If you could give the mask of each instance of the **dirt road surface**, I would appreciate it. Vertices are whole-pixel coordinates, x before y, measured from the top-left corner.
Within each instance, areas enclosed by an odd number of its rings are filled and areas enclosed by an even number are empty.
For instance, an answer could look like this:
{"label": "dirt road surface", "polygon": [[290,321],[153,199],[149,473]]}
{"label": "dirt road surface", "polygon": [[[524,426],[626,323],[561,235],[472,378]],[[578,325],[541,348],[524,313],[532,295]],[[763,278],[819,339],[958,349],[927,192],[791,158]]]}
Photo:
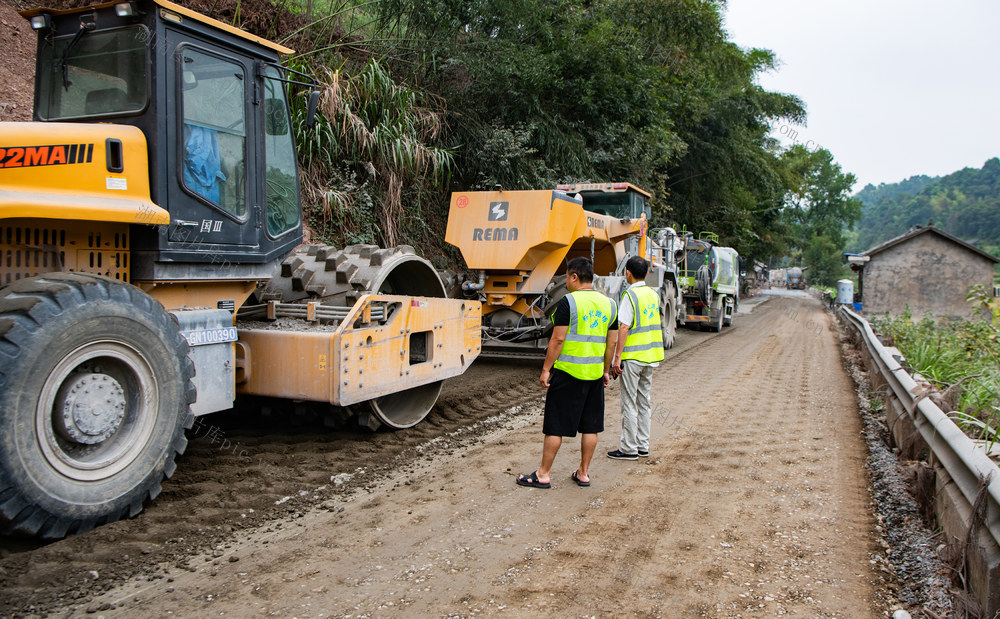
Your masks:
{"label": "dirt road surface", "polygon": [[428,419],[411,431],[367,434],[328,430],[319,422],[274,432],[286,411],[275,409],[269,417],[235,413],[204,420],[160,498],[135,519],[41,547],[18,546],[8,539],[0,565],[5,614],[50,612],[55,616],[219,616],[342,617],[546,615],[565,617],[624,615],[658,617],[884,617],[892,596],[890,578],[880,566],[853,385],[844,370],[830,316],[814,298],[777,297],[757,305],[745,302],[734,324],[719,335],[685,330],[655,375],[651,457],[631,462],[607,459],[603,453],[616,448],[620,423],[617,382],[607,393],[607,426],[591,469],[592,487],[580,489],[569,478],[579,459],[578,440],[565,441],[554,468],[551,490],[515,486],[515,475],[537,469],[541,446],[541,390],[537,366],[479,362],[463,377],[447,382],[442,398]]}

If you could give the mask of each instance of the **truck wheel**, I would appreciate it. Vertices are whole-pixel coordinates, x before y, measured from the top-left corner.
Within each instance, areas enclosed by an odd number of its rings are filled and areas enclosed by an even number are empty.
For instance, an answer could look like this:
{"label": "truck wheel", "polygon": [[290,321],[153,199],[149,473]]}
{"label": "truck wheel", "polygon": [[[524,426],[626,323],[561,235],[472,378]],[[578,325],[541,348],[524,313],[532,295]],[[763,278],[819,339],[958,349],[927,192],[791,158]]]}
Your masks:
{"label": "truck wheel", "polygon": [[55,539],[138,514],[146,500],[158,495],[161,481],[174,472],[174,458],[186,448],[185,430],[192,422],[189,404],[194,401],[193,368],[176,324],[161,305],[140,290],[122,282],[98,276],[73,273],[60,273],[22,280],[0,291],[0,446],[0,530]]}
{"label": "truck wheel", "polygon": [[713,276],[711,271],[706,265],[702,265],[696,272],[695,285],[696,292],[699,300],[707,306],[711,307],[713,298],[712,281]]}
{"label": "truck wheel", "polygon": [[727,305],[727,301],[724,297],[720,300],[718,316],[715,322],[712,326],[711,330],[718,333],[722,331],[724,323],[724,317]]}
{"label": "truck wheel", "polygon": [[725,326],[731,326],[737,309],[736,301],[731,298],[727,300],[727,304],[723,306],[725,310],[731,305],[731,311],[728,317],[724,317],[723,324]]}
{"label": "truck wheel", "polygon": [[661,300],[661,330],[664,349],[671,349],[675,343],[676,335],[677,306],[676,305],[676,291],[673,283],[665,281],[663,291],[665,299]]}

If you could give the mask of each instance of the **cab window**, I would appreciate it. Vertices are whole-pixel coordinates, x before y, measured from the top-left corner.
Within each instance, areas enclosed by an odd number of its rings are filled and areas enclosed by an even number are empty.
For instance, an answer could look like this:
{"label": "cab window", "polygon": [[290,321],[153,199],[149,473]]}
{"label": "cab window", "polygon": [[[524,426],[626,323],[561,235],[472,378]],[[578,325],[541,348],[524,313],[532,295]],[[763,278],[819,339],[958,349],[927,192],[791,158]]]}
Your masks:
{"label": "cab window", "polygon": [[584,208],[587,211],[618,218],[631,217],[631,207],[628,193],[612,193],[596,192],[583,194]]}
{"label": "cab window", "polygon": [[246,216],[246,77],[242,66],[226,59],[186,46],[177,53],[178,73],[181,77],[181,116],[183,127],[182,144],[183,186],[192,193],[237,218]]}
{"label": "cab window", "polygon": [[610,193],[601,192],[587,193],[583,195],[584,203],[584,210],[621,219],[629,218],[636,219],[645,213],[648,221],[651,215],[649,206],[645,197],[631,191]]}
{"label": "cab window", "polygon": [[111,30],[85,33],[72,44],[76,37],[71,35],[44,42],[41,48],[38,113],[42,120],[59,120],[132,114],[145,110],[147,99],[147,70],[150,65],[148,49],[149,30],[143,26],[132,26]]}
{"label": "cab window", "polygon": [[264,75],[264,141],[265,189],[268,234],[275,237],[295,228],[298,228],[300,208],[296,157],[286,100],[284,83],[279,81],[281,76],[275,67],[268,66]]}

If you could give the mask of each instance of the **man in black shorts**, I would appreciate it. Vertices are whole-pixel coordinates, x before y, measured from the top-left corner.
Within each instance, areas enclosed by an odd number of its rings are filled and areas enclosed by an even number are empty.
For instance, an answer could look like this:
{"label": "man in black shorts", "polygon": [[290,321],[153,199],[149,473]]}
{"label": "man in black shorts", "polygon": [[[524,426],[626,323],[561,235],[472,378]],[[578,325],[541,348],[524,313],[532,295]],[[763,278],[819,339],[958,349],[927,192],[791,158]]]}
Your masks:
{"label": "man in black shorts", "polygon": [[604,430],[604,388],[611,382],[610,369],[617,337],[616,305],[612,300],[592,288],[594,273],[590,260],[580,257],[568,262],[566,285],[571,292],[560,300],[552,317],[554,326],[540,378],[541,385],[547,389],[543,425],[544,442],[541,466],[534,473],[518,475],[517,485],[549,489],[551,468],[564,437],[572,437],[581,432],[581,465],[570,477],[580,486],[590,486],[589,465],[597,446],[597,434]]}

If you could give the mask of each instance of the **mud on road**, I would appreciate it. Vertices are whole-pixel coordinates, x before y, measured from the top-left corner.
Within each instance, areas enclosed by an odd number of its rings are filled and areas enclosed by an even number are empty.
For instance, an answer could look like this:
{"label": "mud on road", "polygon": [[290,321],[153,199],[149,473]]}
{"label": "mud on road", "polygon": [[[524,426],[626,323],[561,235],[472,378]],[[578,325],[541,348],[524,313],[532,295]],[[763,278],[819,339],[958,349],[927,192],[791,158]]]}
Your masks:
{"label": "mud on road", "polygon": [[593,486],[579,489],[568,479],[579,458],[578,440],[567,440],[557,458],[551,491],[516,487],[514,475],[538,468],[542,393],[536,365],[477,362],[463,377],[447,381],[439,403],[423,423],[405,432],[336,431],[280,407],[208,416],[189,433],[190,446],[158,499],[136,518],[38,548],[6,540],[0,565],[1,615],[50,613],[55,616],[216,615],[339,616],[610,615],[735,617],[739,616],[880,617],[893,605],[892,580],[872,515],[856,395],[842,364],[830,317],[813,299],[777,298],[753,308],[746,304],[732,327],[717,335],[685,330],[655,375],[652,456],[633,462],[609,460],[603,453],[616,448],[620,424],[617,383],[607,392],[607,427],[591,470]]}
{"label": "mud on road", "polygon": [[313,508],[338,510],[358,492],[367,492],[389,474],[459,448],[477,444],[484,433],[518,415],[519,408],[535,405],[542,395],[534,366],[484,363],[472,367],[462,379],[445,382],[438,404],[423,422],[405,432],[371,431],[342,424],[332,429],[324,417],[309,406],[269,401],[247,403],[237,410],[198,418],[189,433],[186,453],[178,459],[175,475],[163,484],[161,495],[135,519],[113,523],[81,535],[45,545],[12,537],[0,542],[0,617],[19,612],[42,612],[78,601],[83,602],[131,577],[161,582],[170,567],[184,569],[194,557],[227,546],[238,532],[282,527],[285,520],[295,520]]}

